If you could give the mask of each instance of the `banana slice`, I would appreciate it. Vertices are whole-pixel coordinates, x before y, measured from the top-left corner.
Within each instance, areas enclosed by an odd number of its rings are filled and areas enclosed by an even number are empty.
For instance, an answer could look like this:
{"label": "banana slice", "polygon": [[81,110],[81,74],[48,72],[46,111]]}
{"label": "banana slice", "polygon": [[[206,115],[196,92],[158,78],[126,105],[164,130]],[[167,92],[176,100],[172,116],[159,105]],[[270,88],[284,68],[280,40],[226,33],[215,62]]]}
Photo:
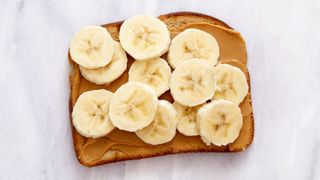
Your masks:
{"label": "banana slice", "polygon": [[145,84],[139,82],[131,81],[133,82],[128,82],[117,89],[112,98],[110,102],[110,107],[109,114],[112,124],[122,130],[124,130],[132,132],[143,128],[147,126],[152,122],[154,118],[156,113],[158,100],[156,95],[153,89],[149,86]]}
{"label": "banana slice", "polygon": [[195,29],[190,28],[185,30],[179,34],[175,37],[173,39],[169,48],[168,55],[168,59],[169,63],[172,68],[176,68],[180,64],[185,61],[189,59],[196,58],[200,59],[205,62],[209,63],[212,67],[216,64],[219,56],[219,46],[215,38],[210,34],[201,30]]}
{"label": "banana slice", "polygon": [[108,64],[111,60],[113,56],[114,52],[114,44],[113,40],[111,36],[106,29],[100,26],[87,26],[82,28],[77,32],[76,32],[71,41],[70,48],[70,54],[73,60],[78,64],[86,68],[91,69],[102,67]]}
{"label": "banana slice", "polygon": [[89,81],[96,84],[100,85],[105,84],[109,84],[122,75],[122,73],[126,70],[127,66],[127,57],[125,52],[122,48],[119,42],[114,41],[115,46],[115,50],[114,54],[110,63],[103,67],[95,69],[88,69],[84,67],[80,66],[80,70],[83,77]]}
{"label": "banana slice", "polygon": [[85,92],[81,94],[77,100],[73,109],[72,116],[72,121],[75,128],[80,134],[86,137],[96,138],[101,137],[106,135],[114,129],[114,127],[111,122],[108,115],[109,107],[109,102],[111,98],[113,93],[103,89],[98,90],[94,90]]}
{"label": "banana slice", "polygon": [[170,90],[174,100],[183,105],[188,106],[195,106],[203,103],[212,98],[215,90],[215,80],[213,70],[212,68],[202,61],[198,59],[191,59],[186,61],[177,67],[173,72],[170,81]]}
{"label": "banana slice", "polygon": [[217,86],[216,91],[213,97],[213,99],[225,99],[231,101],[237,105],[241,103],[248,93],[249,88],[247,83],[245,74],[238,68],[237,67],[226,64],[220,64],[215,67],[214,68],[214,75],[216,79],[217,83]]}
{"label": "banana slice", "polygon": [[176,124],[175,118],[177,114],[177,113],[173,105],[167,101],[163,100],[159,100],[158,103],[157,112],[155,118],[150,125],[142,129],[135,132],[138,137],[144,142],[152,145],[156,145],[165,143],[171,141],[174,137],[176,133]]}
{"label": "banana slice", "polygon": [[131,55],[134,59],[143,61],[144,60],[148,60],[153,59],[159,57],[165,53],[168,49],[170,42],[170,34],[165,23],[155,17],[147,15],[139,15],[128,19],[122,24],[120,29],[119,36],[120,42],[125,51]]}
{"label": "banana slice", "polygon": [[199,135],[199,130],[198,130],[196,118],[198,109],[203,105],[194,106],[192,107],[184,106],[176,102],[173,103],[173,104],[176,109],[178,114],[176,118],[177,122],[178,120],[177,128],[180,133],[185,135],[186,136],[195,136]]}
{"label": "banana slice", "polygon": [[137,81],[150,85],[155,91],[157,95],[158,96],[159,96],[169,89],[169,82],[171,74],[171,69],[167,62],[164,59],[158,58],[153,60],[147,61],[135,61],[131,66],[129,72],[129,81]]}
{"label": "banana slice", "polygon": [[215,100],[203,106],[198,110],[197,117],[197,122],[199,129],[199,133],[203,141],[208,145],[213,144],[219,146],[226,145],[235,141],[239,135],[240,131],[242,127],[243,119],[240,108],[236,105],[230,101],[224,100]]}

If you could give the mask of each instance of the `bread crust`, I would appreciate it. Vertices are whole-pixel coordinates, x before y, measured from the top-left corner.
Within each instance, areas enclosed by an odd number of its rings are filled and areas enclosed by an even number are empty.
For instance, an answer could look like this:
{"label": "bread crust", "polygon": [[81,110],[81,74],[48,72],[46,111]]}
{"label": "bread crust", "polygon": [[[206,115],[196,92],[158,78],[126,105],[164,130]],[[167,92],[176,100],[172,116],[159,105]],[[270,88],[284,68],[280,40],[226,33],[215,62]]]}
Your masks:
{"label": "bread crust", "polygon": [[[68,54],[68,59],[71,66],[72,66],[71,71],[69,78],[70,88],[70,98],[69,105],[70,119],[70,123],[72,130],[73,142],[77,158],[81,164],[90,167],[104,164],[114,162],[136,159],[146,158],[171,154],[185,153],[190,152],[196,153],[197,152],[239,152],[244,150],[248,148],[251,144],[253,140],[254,134],[254,121],[252,111],[249,116],[251,123],[250,122],[249,132],[246,138],[246,143],[241,147],[233,147],[229,145],[220,147],[216,146],[209,146],[205,148],[201,148],[193,147],[195,148],[175,149],[174,148],[166,149],[162,150],[164,151],[145,154],[136,154],[129,156],[122,157],[116,156],[106,159],[101,159],[97,161],[92,162],[88,162],[81,158],[81,147],[83,143],[78,141],[77,136],[77,132],[72,124],[72,115],[71,117],[73,106],[79,95],[79,79],[81,76],[77,63],[76,65],[71,59],[70,54]],[[158,16],[160,19],[166,23],[170,31],[174,31],[186,25],[194,23],[207,23],[222,26],[227,28],[232,29],[231,27],[222,21],[213,17],[203,14],[191,12],[177,12]],[[120,22],[111,23],[103,25],[102,26],[107,28],[114,40],[119,40],[118,34],[121,25],[123,21],[118,21]],[[243,66],[249,86],[249,92],[247,97],[250,105],[252,107],[251,97],[250,78],[249,74],[244,64]],[[232,62],[224,62],[227,63],[234,63]]]}

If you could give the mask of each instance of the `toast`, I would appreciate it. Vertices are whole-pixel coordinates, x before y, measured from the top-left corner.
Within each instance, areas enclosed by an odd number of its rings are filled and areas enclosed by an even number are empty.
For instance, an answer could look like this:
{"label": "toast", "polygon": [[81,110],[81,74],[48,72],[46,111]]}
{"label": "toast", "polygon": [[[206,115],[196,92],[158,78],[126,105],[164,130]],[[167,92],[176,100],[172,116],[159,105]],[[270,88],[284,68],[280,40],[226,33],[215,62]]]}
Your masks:
{"label": "toast", "polygon": [[[239,136],[235,142],[225,146],[218,146],[212,145],[208,146],[203,143],[199,136],[184,136],[178,132],[171,142],[159,145],[149,145],[140,140],[134,133],[127,132],[116,129],[111,132],[107,136],[95,139],[83,137],[77,132],[71,123],[74,146],[77,158],[81,164],[89,167],[119,161],[145,158],[170,154],[193,152],[238,152],[247,149],[253,141],[254,131],[254,121],[251,101],[250,84],[250,79],[248,71],[246,67],[247,58],[246,53],[245,44],[240,34],[235,31],[228,25],[222,21],[212,17],[202,14],[187,12],[178,12],[159,16],[160,19],[166,23],[172,37],[188,27],[197,28],[197,24],[201,24],[201,27],[211,26],[214,26],[227,32],[233,33],[240,37],[238,39],[242,46],[231,46],[233,51],[242,52],[241,54],[235,54],[228,56],[222,55],[219,59],[219,63],[227,63],[239,67],[245,73],[249,87],[249,93],[240,105],[243,117],[243,126]],[[71,87],[69,108],[70,112],[70,121],[73,107],[79,95],[83,92],[90,90],[103,88],[113,92],[124,83],[128,81],[128,70],[134,59],[128,55],[128,68],[119,78],[107,86],[96,85],[85,80],[81,75],[78,65],[72,61],[69,53],[68,58],[71,68],[71,72],[69,77],[70,89]],[[118,22],[103,25],[111,35],[114,40],[119,41],[119,31],[122,22]],[[158,98],[165,99],[172,102],[173,100],[169,92],[167,92]],[[166,54],[162,57],[166,60]]]}

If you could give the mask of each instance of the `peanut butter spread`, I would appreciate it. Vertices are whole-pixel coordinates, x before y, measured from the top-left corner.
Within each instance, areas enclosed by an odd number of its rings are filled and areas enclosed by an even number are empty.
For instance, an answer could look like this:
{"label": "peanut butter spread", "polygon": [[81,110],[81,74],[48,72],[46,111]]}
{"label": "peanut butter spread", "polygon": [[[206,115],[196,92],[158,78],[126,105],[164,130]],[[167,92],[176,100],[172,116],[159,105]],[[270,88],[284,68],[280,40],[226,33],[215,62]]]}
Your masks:
{"label": "peanut butter spread", "polygon": [[[225,151],[239,151],[243,150],[243,147],[248,147],[252,142],[248,140],[248,136],[253,136],[253,122],[250,89],[248,95],[240,105],[243,117],[243,126],[237,140],[231,144],[219,147],[214,145],[208,146],[203,143],[199,136],[184,136],[178,132],[172,141],[159,145],[148,145],[138,138],[134,133],[122,131],[118,129],[115,129],[105,137],[94,139],[83,137],[73,129],[73,137],[77,155],[82,163],[92,164],[97,161],[106,160],[105,162],[109,162],[121,160],[132,159],[168,154],[186,152]],[[250,86],[250,80],[246,65],[247,60],[245,43],[239,32],[219,26],[207,24],[192,24],[183,28],[196,28],[207,32],[211,34],[217,39],[220,49],[219,63],[227,63],[238,67],[246,74],[247,80]],[[79,95],[85,91],[103,88],[113,92],[124,83],[128,81],[128,70],[133,60],[129,55],[128,58],[128,68],[122,76],[107,86],[101,86],[91,83],[83,78],[80,73],[78,66],[70,60],[70,55],[69,60],[73,67],[73,73],[71,76],[71,86],[72,90],[71,97],[71,111]],[[158,99],[165,99],[173,103],[169,90]],[[173,37],[180,32],[171,32],[171,37]],[[163,56],[166,60],[166,55]]]}

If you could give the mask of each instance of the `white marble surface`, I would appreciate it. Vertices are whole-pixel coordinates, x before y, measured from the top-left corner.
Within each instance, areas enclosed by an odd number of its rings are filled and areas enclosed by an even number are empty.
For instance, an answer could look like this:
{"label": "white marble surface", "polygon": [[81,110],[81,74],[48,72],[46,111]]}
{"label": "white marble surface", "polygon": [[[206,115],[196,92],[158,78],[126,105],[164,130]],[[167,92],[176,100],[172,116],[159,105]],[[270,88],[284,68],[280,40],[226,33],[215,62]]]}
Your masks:
{"label": "white marble surface", "polygon": [[[203,0],[199,1],[173,0],[139,0],[133,1],[109,0],[82,1],[76,0],[61,1],[22,0],[1,0],[0,4],[0,99],[0,179],[147,179],[151,177],[155,179],[298,179],[320,179],[320,120],[317,114],[320,110],[320,0],[274,0],[244,1],[227,0],[221,1]],[[256,132],[254,142],[247,151],[235,154],[213,153],[171,155],[163,157],[115,163],[92,168],[86,168],[78,163],[73,149],[69,122],[68,105],[69,92],[68,81],[69,66],[66,57],[69,42],[72,34],[82,26],[90,24],[101,24],[120,20],[141,13],[148,13],[156,15],[183,10],[205,13],[220,18],[242,33],[246,41],[248,50],[248,66],[250,71]]]}

